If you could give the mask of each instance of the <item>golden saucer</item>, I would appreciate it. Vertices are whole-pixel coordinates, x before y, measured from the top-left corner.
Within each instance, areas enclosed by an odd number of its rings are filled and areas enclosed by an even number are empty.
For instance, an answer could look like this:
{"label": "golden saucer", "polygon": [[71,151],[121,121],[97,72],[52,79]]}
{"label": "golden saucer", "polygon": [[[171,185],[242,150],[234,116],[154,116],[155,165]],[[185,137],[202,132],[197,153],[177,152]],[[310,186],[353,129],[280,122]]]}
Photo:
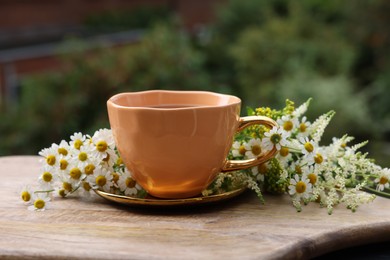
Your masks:
{"label": "golden saucer", "polygon": [[226,200],[234,197],[240,194],[246,190],[246,187],[241,187],[241,188],[231,191],[219,194],[207,196],[201,196],[182,199],[161,199],[149,196],[146,198],[140,198],[128,196],[114,194],[98,190],[94,190],[99,196],[110,201],[131,206],[172,206],[193,205],[206,204]]}

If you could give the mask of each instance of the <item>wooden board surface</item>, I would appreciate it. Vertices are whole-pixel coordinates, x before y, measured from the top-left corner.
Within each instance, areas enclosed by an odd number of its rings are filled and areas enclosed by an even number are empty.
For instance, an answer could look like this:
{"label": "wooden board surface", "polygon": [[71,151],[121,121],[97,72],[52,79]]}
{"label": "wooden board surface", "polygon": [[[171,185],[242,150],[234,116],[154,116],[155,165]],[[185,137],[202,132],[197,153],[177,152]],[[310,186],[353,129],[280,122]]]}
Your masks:
{"label": "wooden board surface", "polygon": [[0,258],[9,257],[13,258],[102,259],[282,259],[307,259],[340,249],[370,243],[390,241],[390,200],[378,197],[373,203],[360,207],[355,214],[341,207],[334,209],[334,214],[330,216],[316,204],[307,205],[300,214],[296,212],[287,196],[265,196],[266,204],[262,205],[251,192],[247,192],[233,199],[212,205],[171,209],[139,209],[112,203],[96,196],[93,200],[87,201],[74,197],[65,199],[57,198],[51,204],[51,209],[43,212],[28,211],[18,196],[18,188],[25,184],[35,183],[39,169],[39,157],[31,156],[0,157]]}

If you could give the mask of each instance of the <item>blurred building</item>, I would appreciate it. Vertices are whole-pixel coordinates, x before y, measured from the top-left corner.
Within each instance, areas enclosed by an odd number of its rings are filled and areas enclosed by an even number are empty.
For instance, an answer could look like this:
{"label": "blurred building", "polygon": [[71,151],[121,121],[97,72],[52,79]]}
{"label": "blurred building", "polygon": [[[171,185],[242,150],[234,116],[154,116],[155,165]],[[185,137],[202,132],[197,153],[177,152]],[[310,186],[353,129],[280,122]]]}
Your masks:
{"label": "blurred building", "polygon": [[56,57],[56,53],[59,43],[67,37],[72,36],[82,37],[93,42],[101,41],[109,47],[121,44],[127,44],[136,41],[140,35],[140,30],[99,34],[92,34],[86,29],[85,22],[89,16],[110,11],[114,12],[126,10],[131,11],[142,6],[155,7],[164,7],[177,15],[187,29],[193,31],[213,20],[215,6],[222,0],[116,0],[112,1],[96,0],[69,0],[65,1],[55,0],[0,0],[0,111],[5,108],[7,102],[16,98],[21,77],[28,74],[60,68],[60,62]]}

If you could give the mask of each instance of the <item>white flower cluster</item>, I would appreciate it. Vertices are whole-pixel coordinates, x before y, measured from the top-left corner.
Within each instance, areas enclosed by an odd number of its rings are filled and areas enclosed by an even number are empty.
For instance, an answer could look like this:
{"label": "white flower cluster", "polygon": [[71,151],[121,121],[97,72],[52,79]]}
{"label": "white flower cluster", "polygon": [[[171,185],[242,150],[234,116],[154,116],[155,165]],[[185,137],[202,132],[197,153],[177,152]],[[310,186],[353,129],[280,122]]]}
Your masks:
{"label": "white flower cluster", "polygon": [[70,143],[63,140],[58,144],[52,144],[51,148],[46,148],[38,153],[42,157],[41,161],[42,165],[41,173],[38,179],[39,186],[35,191],[29,187],[24,187],[21,192],[21,197],[24,202],[29,205],[29,209],[34,210],[43,210],[48,208],[53,191],[63,197],[76,192],[85,197],[90,197],[96,189],[117,194],[131,195],[135,195],[142,191],[141,187],[131,178],[131,174],[123,164],[115,149],[115,145],[111,130],[104,129],[95,132],[92,137],[80,133],[76,133],[70,137]]}
{"label": "white flower cluster", "polygon": [[[313,123],[309,122],[304,115],[308,108],[310,100],[289,113],[275,113],[274,119],[278,121],[279,127],[275,127],[269,131],[254,133],[253,128],[248,134],[255,137],[249,139],[240,138],[234,142],[230,155],[235,159],[247,159],[255,157],[275,147],[278,151],[275,158],[280,166],[278,179],[271,182],[285,183],[284,191],[291,195],[293,204],[298,211],[302,211],[302,202],[306,204],[315,200],[328,209],[328,213],[331,214],[334,206],[342,202],[354,212],[360,204],[372,201],[376,196],[360,191],[364,185],[375,185],[377,190],[381,191],[389,187],[390,175],[390,170],[376,165],[363,154],[357,151],[366,142],[350,147],[346,145],[354,138],[346,136],[339,139],[334,138],[333,143],[327,146],[321,146],[319,143],[326,128],[334,114],[333,110],[321,116]],[[265,183],[269,185],[271,181],[267,181],[271,174],[271,161],[262,165],[252,168],[248,175],[257,181],[260,187],[264,188]]]}

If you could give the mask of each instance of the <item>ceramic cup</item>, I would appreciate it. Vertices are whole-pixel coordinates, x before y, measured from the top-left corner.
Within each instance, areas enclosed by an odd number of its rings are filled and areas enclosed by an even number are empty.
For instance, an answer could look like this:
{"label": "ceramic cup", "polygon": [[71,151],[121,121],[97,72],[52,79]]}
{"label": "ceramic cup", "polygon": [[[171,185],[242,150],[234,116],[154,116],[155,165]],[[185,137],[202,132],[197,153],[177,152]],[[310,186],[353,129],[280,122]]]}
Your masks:
{"label": "ceramic cup", "polygon": [[126,166],[132,173],[134,179],[151,195],[160,198],[186,198],[198,195],[210,184],[219,172],[231,171],[251,167],[267,161],[276,153],[275,149],[262,154],[257,158],[245,160],[227,160],[227,156],[232,145],[235,133],[250,125],[261,124],[271,128],[277,125],[271,118],[259,116],[240,117],[241,100],[234,96],[209,92],[197,91],[167,91],[154,90],[150,91],[117,94],[107,101],[109,119],[117,148]]}

